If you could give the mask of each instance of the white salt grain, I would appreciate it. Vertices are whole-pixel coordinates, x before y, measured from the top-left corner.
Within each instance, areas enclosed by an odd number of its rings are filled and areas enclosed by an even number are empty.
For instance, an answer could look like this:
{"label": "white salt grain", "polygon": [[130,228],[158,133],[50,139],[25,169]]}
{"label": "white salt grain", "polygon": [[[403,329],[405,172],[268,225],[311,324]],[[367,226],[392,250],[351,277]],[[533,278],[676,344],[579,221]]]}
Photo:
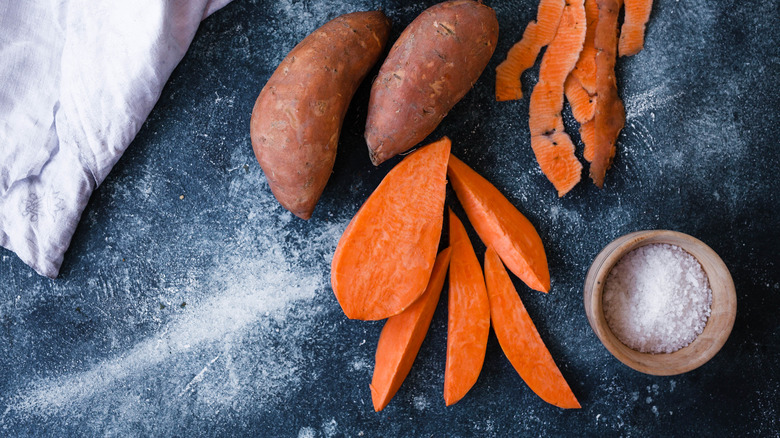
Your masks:
{"label": "white salt grain", "polygon": [[611,330],[622,343],[635,350],[646,353],[671,353],[690,344],[703,330],[711,311],[712,294],[707,276],[700,264],[692,255],[675,245],[663,244],[650,244],[638,248],[625,255],[611,270],[606,280],[603,295],[604,315]]}

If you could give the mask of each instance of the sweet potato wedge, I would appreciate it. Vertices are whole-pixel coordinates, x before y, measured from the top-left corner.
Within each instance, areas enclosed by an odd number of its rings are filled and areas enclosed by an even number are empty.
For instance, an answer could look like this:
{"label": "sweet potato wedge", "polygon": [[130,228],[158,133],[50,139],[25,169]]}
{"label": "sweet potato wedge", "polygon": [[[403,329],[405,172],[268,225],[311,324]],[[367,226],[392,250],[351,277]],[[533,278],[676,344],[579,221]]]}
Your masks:
{"label": "sweet potato wedge", "polygon": [[490,7],[471,0],[455,0],[441,3],[426,10],[405,29],[391,49],[372,86],[367,116],[365,136],[371,160],[376,165],[411,148],[423,140],[435,129],[450,110],[472,87],[486,66],[494,51],[498,35],[498,24],[495,13]]}
{"label": "sweet potato wedge", "polygon": [[449,210],[449,223],[450,245],[452,252],[450,263],[450,275],[448,299],[448,321],[447,348],[443,394],[446,406],[450,406],[462,399],[475,383],[483,366],[490,325],[490,307],[482,270],[464,226],[454,213]]}
{"label": "sweet potato wedge", "polygon": [[388,319],[381,332],[376,351],[374,371],[370,387],[374,409],[378,412],[384,409],[398,390],[409,372],[425,337],[438,303],[450,261],[451,249],[447,248],[437,256],[432,273],[425,291],[421,297],[401,313]]}
{"label": "sweet potato wedge", "polygon": [[519,375],[537,395],[550,404],[563,408],[581,408],[579,404],[546,347],[515,289],[498,255],[492,247],[487,248],[484,263],[485,279],[489,297],[491,319],[496,336],[503,351]]}
{"label": "sweet potato wedge", "polygon": [[452,186],[470,221],[484,243],[494,248],[512,272],[533,289],[547,293],[550,288],[550,279],[545,251],[540,237],[531,223],[489,182],[452,154],[449,164],[448,173]]}
{"label": "sweet potato wedge", "polygon": [[402,312],[424,292],[432,271],[441,234],[446,190],[446,172],[450,151],[450,139],[445,138],[423,147],[408,156],[390,171],[349,223],[338,244],[332,261],[331,282],[334,293],[346,316],[352,319],[373,320],[384,319]]}
{"label": "sweet potato wedge", "polygon": [[354,93],[363,79],[382,53],[389,34],[390,23],[381,11],[347,13],[335,18],[316,30],[297,45],[281,63],[263,88],[256,101],[250,123],[251,140],[256,157],[265,174],[273,194],[284,207],[300,218],[309,219],[332,172],[341,128],[346,111]]}

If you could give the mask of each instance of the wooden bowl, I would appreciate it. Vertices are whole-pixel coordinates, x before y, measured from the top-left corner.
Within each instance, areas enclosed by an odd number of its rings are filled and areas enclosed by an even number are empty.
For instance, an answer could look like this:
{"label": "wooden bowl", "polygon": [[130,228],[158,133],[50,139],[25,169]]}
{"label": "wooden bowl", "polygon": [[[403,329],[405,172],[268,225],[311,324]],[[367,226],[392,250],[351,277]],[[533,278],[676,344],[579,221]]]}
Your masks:
{"label": "wooden bowl", "polygon": [[[592,328],[605,347],[619,360],[628,366],[643,373],[662,376],[679,374],[695,369],[710,360],[724,345],[733,327],[737,308],[735,287],[729,271],[719,256],[708,246],[694,237],[678,232],[666,230],[646,230],[628,234],[618,238],[606,246],[595,258],[587,274],[584,286],[584,302],[587,318]],[[701,334],[686,347],[671,353],[643,353],[632,349],[622,343],[611,331],[603,313],[602,298],[603,287],[606,279],[613,266],[627,253],[641,246],[655,243],[676,245],[689,253],[698,260],[708,277],[712,293],[711,314]]]}

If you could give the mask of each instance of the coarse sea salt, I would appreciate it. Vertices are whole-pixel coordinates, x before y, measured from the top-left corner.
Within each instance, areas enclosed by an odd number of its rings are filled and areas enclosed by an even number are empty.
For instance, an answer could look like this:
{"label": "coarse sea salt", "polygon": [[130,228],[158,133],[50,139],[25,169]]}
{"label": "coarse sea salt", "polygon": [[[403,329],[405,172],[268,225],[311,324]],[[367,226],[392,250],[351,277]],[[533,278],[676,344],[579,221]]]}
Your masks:
{"label": "coarse sea salt", "polygon": [[671,353],[688,345],[702,332],[711,313],[712,293],[707,276],[698,260],[678,246],[666,244],[649,244],[638,248],[623,256],[611,270],[605,282],[603,297],[604,316],[611,330],[622,343],[635,350],[645,353]]}

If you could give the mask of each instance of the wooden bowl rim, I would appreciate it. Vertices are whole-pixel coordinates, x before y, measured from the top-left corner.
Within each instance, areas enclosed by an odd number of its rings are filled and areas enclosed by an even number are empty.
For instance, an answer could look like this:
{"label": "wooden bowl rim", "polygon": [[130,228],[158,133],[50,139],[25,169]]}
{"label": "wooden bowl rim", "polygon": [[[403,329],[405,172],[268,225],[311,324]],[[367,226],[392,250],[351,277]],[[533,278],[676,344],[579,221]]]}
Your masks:
{"label": "wooden bowl rim", "polygon": [[[643,230],[624,235],[612,241],[597,255],[587,273],[584,288],[584,302],[587,318],[594,332],[610,353],[627,366],[643,373],[660,376],[681,374],[699,367],[714,357],[726,342],[733,327],[736,314],[736,292],[729,270],[715,251],[703,242],[689,235],[671,230]],[[612,333],[604,317],[602,304],[603,286],[607,276],[616,263],[627,253],[641,246],[655,243],[668,243],[678,246],[696,258],[704,269],[709,281],[713,297],[710,316],[702,333],[689,345],[672,353],[642,353],[626,346]]]}

